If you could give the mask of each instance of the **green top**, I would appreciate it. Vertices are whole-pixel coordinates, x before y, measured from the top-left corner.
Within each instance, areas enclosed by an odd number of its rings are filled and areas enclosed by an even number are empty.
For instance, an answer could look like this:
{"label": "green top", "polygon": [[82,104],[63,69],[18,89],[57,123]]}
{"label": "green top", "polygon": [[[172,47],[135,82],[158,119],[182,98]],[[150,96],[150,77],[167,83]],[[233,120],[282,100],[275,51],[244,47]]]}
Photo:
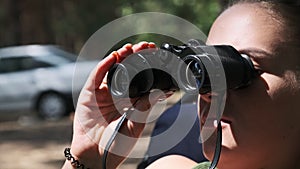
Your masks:
{"label": "green top", "polygon": [[[201,163],[200,163],[196,166],[191,169],[209,169],[209,168],[211,164],[210,162],[203,162]],[[217,168],[216,167],[216,169],[217,169]]]}

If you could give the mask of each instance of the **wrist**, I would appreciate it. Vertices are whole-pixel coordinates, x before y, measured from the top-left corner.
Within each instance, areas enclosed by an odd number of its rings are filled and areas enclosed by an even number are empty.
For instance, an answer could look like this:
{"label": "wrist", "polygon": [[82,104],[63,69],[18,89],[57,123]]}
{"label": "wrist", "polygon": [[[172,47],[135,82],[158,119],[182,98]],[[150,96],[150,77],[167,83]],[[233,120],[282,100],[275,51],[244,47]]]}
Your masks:
{"label": "wrist", "polygon": [[66,161],[65,164],[67,167],[68,168],[75,168],[90,169],[83,164],[75,157],[71,154],[70,149],[71,148],[65,148],[64,153],[64,154],[66,158],[66,160],[70,161],[67,163]]}
{"label": "wrist", "polygon": [[84,164],[84,166],[89,168],[96,169],[100,169],[101,167],[102,156],[99,153],[98,146],[86,147],[82,146],[82,144],[78,144],[80,145],[72,145],[70,151],[70,152],[74,158],[80,162],[80,164]]}
{"label": "wrist", "polygon": [[[64,153],[66,160],[64,164],[63,169],[71,169],[75,168],[88,169],[92,168],[95,169],[99,169],[101,168],[99,164],[100,162],[101,164],[101,159],[99,158],[95,158],[95,155],[87,155],[91,153],[89,152],[78,155],[77,156],[72,153],[70,148],[65,148]],[[98,156],[97,154],[96,156]]]}
{"label": "wrist", "polygon": [[63,166],[62,165],[62,169],[76,169],[76,167],[72,165],[70,161],[66,160],[65,161],[65,162]]}

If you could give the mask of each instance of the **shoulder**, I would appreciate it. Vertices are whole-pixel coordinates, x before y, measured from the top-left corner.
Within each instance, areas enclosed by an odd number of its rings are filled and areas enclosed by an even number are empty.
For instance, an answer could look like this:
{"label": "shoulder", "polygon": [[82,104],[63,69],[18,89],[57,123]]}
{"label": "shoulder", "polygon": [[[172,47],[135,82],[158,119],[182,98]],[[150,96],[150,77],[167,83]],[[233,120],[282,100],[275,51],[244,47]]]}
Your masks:
{"label": "shoulder", "polygon": [[179,155],[170,155],[163,157],[157,160],[148,166],[147,169],[162,169],[166,168],[179,169],[190,169],[196,166],[197,164],[196,162],[186,157]]}

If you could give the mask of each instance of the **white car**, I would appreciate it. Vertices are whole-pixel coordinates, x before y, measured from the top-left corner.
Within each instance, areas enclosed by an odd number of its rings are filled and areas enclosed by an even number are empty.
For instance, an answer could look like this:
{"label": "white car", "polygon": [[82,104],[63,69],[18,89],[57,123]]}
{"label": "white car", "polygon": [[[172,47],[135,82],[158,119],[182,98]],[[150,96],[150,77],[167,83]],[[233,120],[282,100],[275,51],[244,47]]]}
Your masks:
{"label": "white car", "polygon": [[[18,112],[37,112],[42,117],[46,119],[58,119],[72,111],[74,109],[72,95],[76,99],[91,69],[97,64],[96,61],[86,61],[76,62],[77,57],[76,56],[61,49],[56,46],[50,45],[26,45],[24,46],[8,47],[0,49],[0,113],[4,112],[8,114]],[[80,75],[76,74],[76,82],[72,86],[73,75],[76,67],[76,72],[80,72]]]}

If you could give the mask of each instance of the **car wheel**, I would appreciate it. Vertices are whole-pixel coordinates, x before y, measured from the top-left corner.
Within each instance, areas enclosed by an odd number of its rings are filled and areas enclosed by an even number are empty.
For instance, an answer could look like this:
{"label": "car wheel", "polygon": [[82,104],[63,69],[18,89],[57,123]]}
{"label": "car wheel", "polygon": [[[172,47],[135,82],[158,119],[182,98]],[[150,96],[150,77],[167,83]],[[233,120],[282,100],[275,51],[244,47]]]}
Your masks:
{"label": "car wheel", "polygon": [[66,101],[63,97],[64,96],[54,93],[47,93],[43,95],[42,95],[39,100],[38,103],[38,112],[41,117],[47,120],[54,120],[58,119],[62,117],[67,113],[68,107]]}

